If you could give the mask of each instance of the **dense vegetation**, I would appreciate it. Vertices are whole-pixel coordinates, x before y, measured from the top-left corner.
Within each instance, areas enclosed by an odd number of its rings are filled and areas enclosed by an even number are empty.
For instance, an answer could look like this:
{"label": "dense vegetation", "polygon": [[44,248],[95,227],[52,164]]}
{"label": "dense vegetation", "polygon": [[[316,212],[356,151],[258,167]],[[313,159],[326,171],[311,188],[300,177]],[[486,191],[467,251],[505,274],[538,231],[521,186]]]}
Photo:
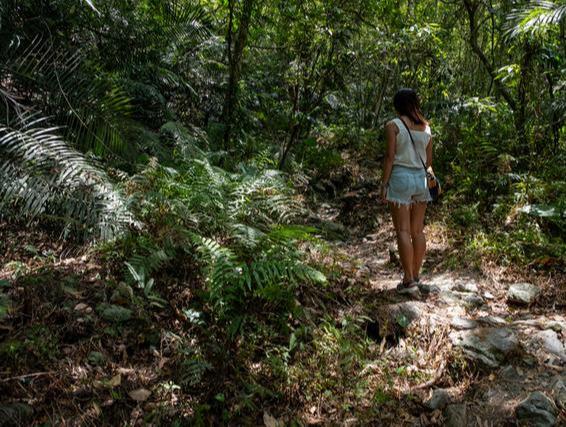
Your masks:
{"label": "dense vegetation", "polygon": [[[173,372],[161,392],[175,394],[174,386],[195,399],[146,411],[152,422],[225,422],[262,415],[262,408],[285,396],[291,402],[315,399],[328,378],[305,380],[301,373],[315,369],[329,347],[362,359],[368,350],[346,339],[359,325],[345,324],[338,333],[332,321],[324,317],[322,332],[309,329],[310,312],[303,307],[313,294],[324,301],[330,296],[323,290],[343,279],[337,263],[325,261],[331,251],[325,239],[343,238],[346,231],[311,214],[321,200],[332,200],[350,189],[376,190],[384,151],[383,124],[392,117],[391,97],[400,86],[418,89],[434,134],[435,169],[443,181],[445,194],[433,217],[450,231],[450,241],[462,251],[443,260],[447,268],[462,263],[480,268],[485,263],[541,268],[551,276],[564,273],[566,220],[566,5],[562,2],[457,0],[453,1],[295,0],[166,0],[2,0],[0,7],[0,216],[9,229],[35,229],[75,247],[83,247],[108,270],[96,279],[105,283],[87,290],[99,315],[109,322],[103,341],[125,335],[148,353],[167,346]],[[1,371],[18,374],[26,363],[40,370],[61,353],[51,339],[58,325],[29,325],[23,336],[0,344]],[[61,280],[49,267],[36,271],[13,265],[11,278],[1,281],[0,318],[32,322],[11,288],[36,286],[43,300],[58,301],[72,313],[74,306],[50,280]],[[113,423],[131,417],[125,405],[104,414]],[[55,257],[29,244],[28,251],[43,258]],[[83,286],[82,280],[70,274],[70,288]],[[267,365],[259,376],[252,367],[265,359]],[[89,352],[90,364],[104,365]],[[8,251],[9,241],[0,242],[0,251]]]}

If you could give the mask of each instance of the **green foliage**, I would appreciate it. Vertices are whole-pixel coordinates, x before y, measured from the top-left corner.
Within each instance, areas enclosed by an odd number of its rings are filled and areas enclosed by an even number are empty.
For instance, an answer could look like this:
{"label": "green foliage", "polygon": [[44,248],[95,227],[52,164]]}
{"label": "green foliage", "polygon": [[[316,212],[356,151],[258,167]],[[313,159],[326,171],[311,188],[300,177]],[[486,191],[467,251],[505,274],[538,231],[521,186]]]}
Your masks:
{"label": "green foliage", "polygon": [[60,221],[66,228],[66,233],[98,237],[104,239],[110,238],[124,230],[126,226],[133,225],[135,221],[128,209],[124,198],[103,170],[83,155],[72,148],[56,134],[57,129],[42,126],[45,119],[32,116],[24,116],[14,127],[10,126],[0,127],[0,213],[4,216],[26,217],[31,220],[48,218],[54,222]]}
{"label": "green foliage", "polygon": [[566,5],[555,2],[540,0],[530,2],[521,9],[514,10],[508,17],[510,23],[508,33],[513,37],[529,33],[533,34],[547,30],[551,27],[557,26],[566,19]]}

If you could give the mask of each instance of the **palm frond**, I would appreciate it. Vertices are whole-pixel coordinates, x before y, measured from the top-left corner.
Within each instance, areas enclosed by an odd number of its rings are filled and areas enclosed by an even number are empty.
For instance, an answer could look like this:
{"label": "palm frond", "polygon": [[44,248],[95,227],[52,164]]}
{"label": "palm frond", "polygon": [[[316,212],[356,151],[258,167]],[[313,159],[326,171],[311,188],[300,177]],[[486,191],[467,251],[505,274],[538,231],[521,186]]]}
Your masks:
{"label": "palm frond", "polygon": [[94,79],[90,76],[84,75],[80,70],[85,58],[80,49],[72,53],[68,51],[55,49],[50,41],[36,38],[6,66],[11,79],[23,89],[30,89],[37,94],[34,106],[39,107],[57,123],[63,126],[63,132],[67,139],[74,142],[83,152],[91,150],[98,155],[119,155],[124,153],[127,146],[123,132],[128,126],[131,110],[130,100],[116,83],[106,78]]}
{"label": "palm frond", "polygon": [[507,17],[508,21],[506,34],[511,37],[516,37],[523,34],[532,34],[539,33],[553,26],[557,25],[566,18],[566,4],[561,4],[554,2],[541,0],[537,0],[531,2],[521,9],[516,9]]}
{"label": "palm frond", "polygon": [[101,14],[95,6],[93,1],[91,0],[83,0],[92,10],[99,14]]}
{"label": "palm frond", "polygon": [[57,128],[43,126],[47,119],[34,115],[26,115],[14,126],[0,126],[0,214],[6,216],[15,216],[31,219],[48,219],[63,223],[67,232],[76,231],[85,236],[93,236],[103,239],[109,239],[123,231],[129,225],[135,224],[135,220],[128,210],[125,198],[115,189],[107,175],[91,160],[69,146],[57,133]]}
{"label": "palm frond", "polygon": [[199,4],[180,0],[171,0],[169,1],[161,2],[161,11],[164,16],[166,35],[177,43],[195,40],[201,41],[206,39],[211,36],[210,27],[210,17],[206,10]]}

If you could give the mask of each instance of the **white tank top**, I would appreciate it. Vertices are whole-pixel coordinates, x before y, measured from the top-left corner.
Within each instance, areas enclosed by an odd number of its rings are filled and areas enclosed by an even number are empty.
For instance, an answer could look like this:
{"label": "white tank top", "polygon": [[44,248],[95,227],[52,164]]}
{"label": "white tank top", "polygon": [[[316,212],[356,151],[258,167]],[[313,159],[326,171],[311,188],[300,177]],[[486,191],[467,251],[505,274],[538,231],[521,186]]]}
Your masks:
{"label": "white tank top", "polygon": [[[391,121],[398,127],[399,131],[396,137],[396,152],[393,164],[413,168],[418,168],[422,170],[423,166],[413,147],[407,128],[399,118],[396,118]],[[416,149],[426,166],[427,161],[426,148],[430,141],[431,137],[431,131],[429,126],[427,125],[424,131],[414,130],[410,130],[415,144]]]}

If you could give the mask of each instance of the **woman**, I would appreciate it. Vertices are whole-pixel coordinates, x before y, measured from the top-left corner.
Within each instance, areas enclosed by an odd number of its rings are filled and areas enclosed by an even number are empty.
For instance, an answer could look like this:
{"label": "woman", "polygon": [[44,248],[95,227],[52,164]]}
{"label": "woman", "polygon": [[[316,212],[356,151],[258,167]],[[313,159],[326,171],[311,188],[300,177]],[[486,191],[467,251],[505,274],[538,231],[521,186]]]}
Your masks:
{"label": "woman", "polygon": [[426,180],[426,173],[423,163],[429,168],[432,164],[432,144],[430,128],[421,111],[419,99],[416,92],[411,89],[401,89],[395,95],[393,101],[398,117],[388,122],[385,126],[387,149],[384,164],[381,188],[382,201],[389,203],[393,222],[396,232],[399,254],[404,273],[403,281],[396,287],[399,293],[410,293],[419,289],[419,274],[425,254],[426,242],[424,231],[424,220],[427,203],[431,200]]}

